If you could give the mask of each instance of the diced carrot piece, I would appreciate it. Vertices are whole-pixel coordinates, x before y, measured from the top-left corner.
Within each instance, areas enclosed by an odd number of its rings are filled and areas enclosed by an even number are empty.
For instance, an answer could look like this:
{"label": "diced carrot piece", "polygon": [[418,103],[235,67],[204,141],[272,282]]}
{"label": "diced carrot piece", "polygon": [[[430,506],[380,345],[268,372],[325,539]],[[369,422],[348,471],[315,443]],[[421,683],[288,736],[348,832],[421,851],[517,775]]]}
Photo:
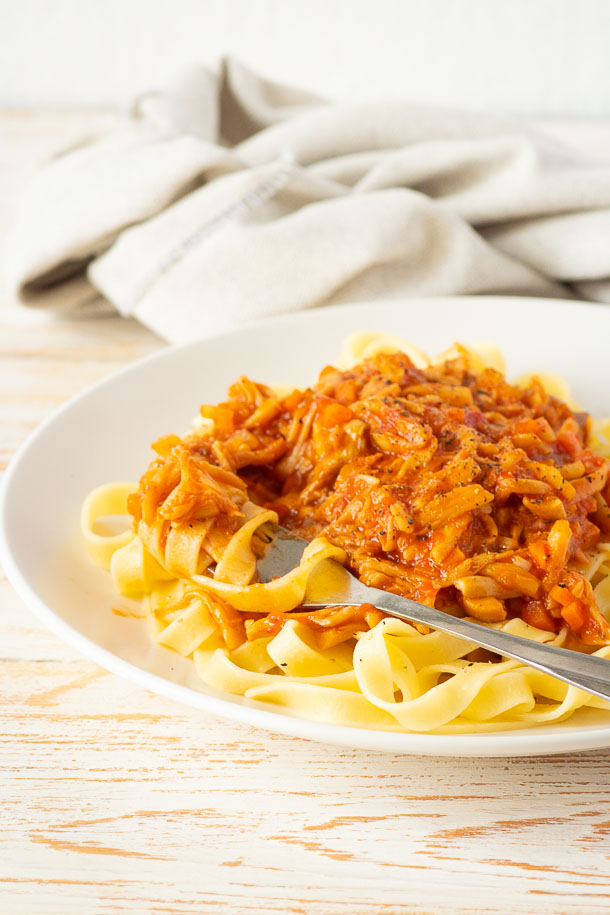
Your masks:
{"label": "diced carrot piece", "polygon": [[574,601],[574,596],[566,586],[555,585],[550,592],[550,597],[563,607],[567,606]]}
{"label": "diced carrot piece", "polygon": [[528,624],[536,628],[546,631],[553,632],[557,632],[557,624],[554,618],[544,606],[538,602],[528,602],[524,604],[522,615],[523,620]]}
{"label": "diced carrot piece", "polygon": [[303,392],[296,389],[284,399],[283,404],[284,408],[290,412],[294,412],[299,405],[303,399]]}
{"label": "diced carrot piece", "polygon": [[153,450],[162,457],[168,456],[173,447],[181,443],[181,439],[176,435],[166,435],[156,440],[152,445]]}
{"label": "diced carrot piece", "polygon": [[335,394],[336,398],[340,403],[347,404],[352,403],[357,399],[358,393],[358,388],[354,380],[347,380],[340,383],[337,387]]}
{"label": "diced carrot piece", "polygon": [[319,419],[320,425],[326,428],[330,428],[339,425],[346,424],[354,418],[354,414],[350,408],[339,403],[334,402],[326,405],[322,408]]}
{"label": "diced carrot piece", "polygon": [[572,630],[577,632],[582,628],[587,620],[588,616],[587,610],[580,601],[574,600],[562,609],[561,614],[564,619]]}
{"label": "diced carrot piece", "polygon": [[547,442],[554,441],[555,435],[548,422],[543,416],[538,418],[529,418],[515,422],[513,427],[514,433],[521,434],[531,434],[539,436],[543,441]]}
{"label": "diced carrot piece", "polygon": [[200,413],[203,418],[213,420],[215,427],[215,432],[219,434],[228,435],[233,433],[235,428],[234,423],[235,413],[233,409],[224,405],[202,405],[200,409]]}

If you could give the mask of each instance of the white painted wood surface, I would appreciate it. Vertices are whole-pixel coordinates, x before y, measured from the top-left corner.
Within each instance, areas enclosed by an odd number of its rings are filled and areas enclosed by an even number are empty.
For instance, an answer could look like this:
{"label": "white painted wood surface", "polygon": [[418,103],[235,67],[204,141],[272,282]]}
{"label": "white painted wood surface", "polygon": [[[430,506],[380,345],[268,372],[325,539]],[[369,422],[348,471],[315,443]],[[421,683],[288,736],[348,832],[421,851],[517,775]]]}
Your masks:
{"label": "white painted wood surface", "polygon": [[[396,913],[607,913],[610,909],[610,751],[545,758],[482,760],[421,759],[344,750],[277,736],[211,718],[141,690],[91,664],[43,629],[2,577],[0,581],[0,676],[2,683],[0,739],[0,911],[5,915],[74,915],[82,913],[298,913],[305,915],[392,915]],[[30,430],[68,397],[123,364],[162,345],[149,332],[120,318],[56,322],[9,307],[0,307],[0,460],[3,468]],[[14,168],[25,169],[28,149],[32,161],[76,126],[71,118],[20,119],[11,116]]]}

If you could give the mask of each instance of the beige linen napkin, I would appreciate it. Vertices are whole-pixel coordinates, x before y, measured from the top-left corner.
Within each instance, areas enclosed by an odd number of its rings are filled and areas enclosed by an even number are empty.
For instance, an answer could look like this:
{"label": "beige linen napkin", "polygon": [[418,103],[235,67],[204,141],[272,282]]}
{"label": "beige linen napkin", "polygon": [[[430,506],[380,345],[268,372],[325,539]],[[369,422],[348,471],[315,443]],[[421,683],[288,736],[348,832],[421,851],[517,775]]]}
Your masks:
{"label": "beige linen napkin", "polygon": [[204,70],[192,71],[172,88],[143,97],[111,134],[66,152],[43,167],[26,193],[7,247],[7,266],[16,295],[24,304],[82,308],[102,293],[123,315],[132,315],[169,340],[178,342],[241,325],[244,321],[306,308],[349,301],[441,294],[498,293],[583,296],[610,303],[610,162],[587,159],[519,122],[493,116],[434,109],[398,101],[345,105],[329,104],[306,93],[266,81],[230,59],[217,77]]}

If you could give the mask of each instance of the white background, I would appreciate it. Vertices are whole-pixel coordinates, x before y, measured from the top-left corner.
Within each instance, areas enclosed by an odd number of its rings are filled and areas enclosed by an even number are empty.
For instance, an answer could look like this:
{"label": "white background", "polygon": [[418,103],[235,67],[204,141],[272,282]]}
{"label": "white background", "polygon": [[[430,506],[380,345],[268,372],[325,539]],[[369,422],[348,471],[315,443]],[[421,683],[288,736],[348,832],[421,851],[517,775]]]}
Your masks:
{"label": "white background", "polygon": [[103,107],[126,104],[135,93],[161,84],[183,66],[201,62],[213,64],[228,51],[267,74],[338,98],[400,96],[427,102],[559,116],[610,116],[610,2],[606,0],[0,0],[0,105],[20,107]]}

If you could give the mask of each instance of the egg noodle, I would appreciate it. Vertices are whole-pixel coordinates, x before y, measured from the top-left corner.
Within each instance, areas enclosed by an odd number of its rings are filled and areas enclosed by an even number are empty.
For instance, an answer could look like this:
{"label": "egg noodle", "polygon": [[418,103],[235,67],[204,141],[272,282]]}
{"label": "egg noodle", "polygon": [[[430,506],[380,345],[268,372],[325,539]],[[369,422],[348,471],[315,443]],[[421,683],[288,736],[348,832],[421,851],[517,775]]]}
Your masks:
{"label": "egg noodle", "polygon": [[[230,390],[225,404],[201,407],[201,417],[184,437],[166,436],[153,445],[157,455],[139,483],[110,483],[91,492],[82,508],[82,529],[91,560],[109,571],[119,594],[142,600],[153,641],[193,660],[198,674],[209,687],[278,707],[297,716],[343,725],[422,732],[480,732],[532,726],[565,719],[582,706],[610,709],[610,704],[513,660],[501,659],[454,636],[394,619],[370,605],[308,611],[302,606],[311,574],[333,559],[346,564],[362,581],[523,637],[610,657],[610,483],[610,419],[593,421],[577,406],[564,379],[548,374],[524,376],[508,385],[502,353],[491,343],[458,344],[432,360],[407,341],[377,333],[361,333],[348,338],[336,368],[325,368],[313,388],[280,393],[242,377]],[[298,568],[265,585],[256,581],[256,565],[279,522],[310,542]],[[103,518],[129,514],[131,527],[120,534],[107,533]]]}

